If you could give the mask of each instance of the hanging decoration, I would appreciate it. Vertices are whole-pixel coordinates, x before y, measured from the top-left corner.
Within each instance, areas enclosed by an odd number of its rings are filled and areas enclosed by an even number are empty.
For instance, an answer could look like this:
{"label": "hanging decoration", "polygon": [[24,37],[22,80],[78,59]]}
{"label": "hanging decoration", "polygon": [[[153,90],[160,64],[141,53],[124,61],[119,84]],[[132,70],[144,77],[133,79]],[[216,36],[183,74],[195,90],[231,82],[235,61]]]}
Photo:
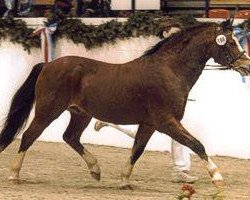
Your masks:
{"label": "hanging decoration", "polygon": [[28,29],[26,22],[20,19],[8,18],[4,19],[0,19],[0,40],[2,40],[8,38],[9,38],[11,42],[21,44],[23,47],[25,51],[26,49],[29,53],[31,49],[32,48],[39,48],[41,43],[40,41],[40,37],[38,36],[33,36],[32,34],[34,30],[35,29],[29,28]]}
{"label": "hanging decoration", "polygon": [[[57,28],[53,35],[53,42],[60,38],[65,38],[72,41],[76,44],[84,44],[87,49],[101,47],[105,43],[115,43],[117,39],[128,39],[132,37],[148,36],[152,35],[161,36],[162,31],[165,30],[173,25],[178,26],[181,28],[192,24],[199,23],[191,16],[184,16],[170,17],[162,16],[160,13],[136,12],[130,16],[126,22],[120,22],[115,19],[97,26],[84,24],[80,19],[68,17],[59,13],[55,13],[48,17],[47,22],[45,22],[45,27],[48,27],[52,24],[57,24]],[[20,19],[7,18],[5,19],[0,19],[0,39],[5,39],[9,37],[11,42],[21,44],[29,53],[32,48],[41,48],[41,40],[39,35],[33,35],[34,29],[28,27],[26,23]],[[246,20],[241,26],[247,27],[250,31],[250,20]]]}
{"label": "hanging decoration", "polygon": [[105,43],[115,43],[116,39],[127,39],[131,37],[147,36],[152,35],[156,35],[159,31],[159,21],[160,20],[155,20],[161,16],[159,14],[145,13],[138,12],[130,16],[126,22],[120,22],[116,20],[112,20],[108,22],[102,24],[98,26],[84,24],[80,19],[74,18],[67,18],[64,16],[53,15],[52,17],[48,19],[47,25],[56,21],[58,24],[58,28],[54,35],[55,40],[59,38],[66,38],[73,41],[76,44],[84,44],[87,49],[95,48],[96,47],[101,47]]}
{"label": "hanging decoration", "polygon": [[[159,31],[159,20],[155,20],[155,18],[160,16],[159,14],[141,13],[136,13],[130,16],[127,21],[123,23],[116,20],[112,20],[98,26],[84,24],[80,19],[74,18],[69,18],[64,15],[60,13],[55,13],[50,16],[44,26],[49,26],[52,24],[57,23],[57,29],[53,35],[53,39],[56,40],[60,38],[66,38],[73,41],[76,44],[84,44],[87,49],[89,49],[102,46],[105,43],[115,43],[115,39],[127,39],[131,37],[135,37],[152,35],[156,35]],[[30,52],[31,48],[39,48],[41,43],[39,35],[33,35],[34,29],[28,27],[26,23],[20,19],[7,18],[5,19],[0,19],[0,39],[5,39],[9,37],[11,42],[16,43],[22,44],[25,50]]]}
{"label": "hanging decoration", "polygon": [[57,23],[54,23],[44,27],[38,29],[33,32],[33,36],[38,35],[42,35],[43,38],[44,36],[44,42],[43,46],[44,52],[43,51],[44,58],[44,62],[46,63],[51,61],[52,60],[51,56],[52,46],[52,42],[51,38],[53,33],[56,31],[57,27]]}

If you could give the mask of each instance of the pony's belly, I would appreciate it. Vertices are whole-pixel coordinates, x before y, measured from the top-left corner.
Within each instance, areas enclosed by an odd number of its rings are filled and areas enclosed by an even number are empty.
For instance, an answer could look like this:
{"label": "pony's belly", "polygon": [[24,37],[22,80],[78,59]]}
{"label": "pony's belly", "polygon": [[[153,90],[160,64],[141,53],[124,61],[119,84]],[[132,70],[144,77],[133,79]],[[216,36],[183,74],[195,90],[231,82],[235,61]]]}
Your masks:
{"label": "pony's belly", "polygon": [[118,109],[110,107],[108,107],[103,112],[97,111],[99,112],[93,111],[93,116],[102,120],[105,121],[111,122],[117,124],[137,124],[142,121],[143,121],[145,114],[142,110],[136,109],[125,108],[125,109],[120,108]]}
{"label": "pony's belly", "polygon": [[140,122],[145,121],[143,120],[148,117],[146,117],[146,113],[142,108],[137,106],[137,107],[132,105],[123,107],[124,106],[114,106],[102,104],[100,103],[101,104],[91,106],[87,108],[87,112],[94,117],[103,121],[110,122],[117,124],[137,124]]}
{"label": "pony's belly", "polygon": [[90,85],[82,87],[79,94],[77,100],[78,104],[82,108],[88,113],[92,116],[101,120],[118,124],[137,124],[147,117],[146,114],[146,110],[143,105],[144,105],[142,97],[136,93],[134,87],[128,85],[119,83],[114,80],[111,85],[104,81],[98,80],[94,80]]}

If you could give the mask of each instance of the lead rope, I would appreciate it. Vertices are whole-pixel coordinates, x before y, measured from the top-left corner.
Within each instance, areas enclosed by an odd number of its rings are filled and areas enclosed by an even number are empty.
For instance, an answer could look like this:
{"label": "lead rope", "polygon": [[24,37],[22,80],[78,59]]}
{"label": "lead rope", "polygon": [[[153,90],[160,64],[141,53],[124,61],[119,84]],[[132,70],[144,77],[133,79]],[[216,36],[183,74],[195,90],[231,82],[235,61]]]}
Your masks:
{"label": "lead rope", "polygon": [[202,70],[231,70],[231,67],[218,65],[205,65],[205,68]]}

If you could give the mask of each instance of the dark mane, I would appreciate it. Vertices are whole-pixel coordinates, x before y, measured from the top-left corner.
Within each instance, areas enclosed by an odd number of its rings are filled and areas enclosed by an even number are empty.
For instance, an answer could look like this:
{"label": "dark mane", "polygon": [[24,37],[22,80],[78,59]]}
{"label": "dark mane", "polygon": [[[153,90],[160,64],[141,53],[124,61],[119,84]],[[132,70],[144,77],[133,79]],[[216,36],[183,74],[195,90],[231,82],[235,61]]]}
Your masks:
{"label": "dark mane", "polygon": [[143,57],[145,57],[153,54],[165,44],[167,40],[167,38],[165,38],[163,39],[149,49],[144,52],[142,56]]}
{"label": "dark mane", "polygon": [[189,38],[193,36],[193,32],[197,32],[197,29],[204,28],[215,25],[215,24],[218,25],[217,23],[211,22],[198,22],[197,24],[190,26],[186,27],[182,29],[176,33],[173,34],[167,38],[165,38],[160,41],[155,45],[150,48],[143,53],[142,57],[146,57],[151,55],[158,51],[164,44],[166,44],[174,46],[179,42],[183,40],[183,38]]}

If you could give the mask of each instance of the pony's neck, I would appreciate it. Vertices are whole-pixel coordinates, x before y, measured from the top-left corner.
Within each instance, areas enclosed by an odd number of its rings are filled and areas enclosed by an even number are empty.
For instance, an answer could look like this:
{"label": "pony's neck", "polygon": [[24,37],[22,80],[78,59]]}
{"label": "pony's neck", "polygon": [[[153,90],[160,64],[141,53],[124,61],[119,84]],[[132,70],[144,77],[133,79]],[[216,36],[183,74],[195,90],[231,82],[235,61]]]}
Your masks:
{"label": "pony's neck", "polygon": [[[169,49],[164,52],[161,56],[166,57],[171,57],[172,62],[169,66],[174,72],[186,80],[187,86],[191,89],[201,74],[204,68],[206,63],[210,57],[208,52],[209,38],[212,33],[211,29],[205,28],[201,28],[196,30],[184,39],[174,47],[171,54]],[[161,48],[169,48],[166,44],[166,47]],[[172,58],[174,53],[176,55]]]}

